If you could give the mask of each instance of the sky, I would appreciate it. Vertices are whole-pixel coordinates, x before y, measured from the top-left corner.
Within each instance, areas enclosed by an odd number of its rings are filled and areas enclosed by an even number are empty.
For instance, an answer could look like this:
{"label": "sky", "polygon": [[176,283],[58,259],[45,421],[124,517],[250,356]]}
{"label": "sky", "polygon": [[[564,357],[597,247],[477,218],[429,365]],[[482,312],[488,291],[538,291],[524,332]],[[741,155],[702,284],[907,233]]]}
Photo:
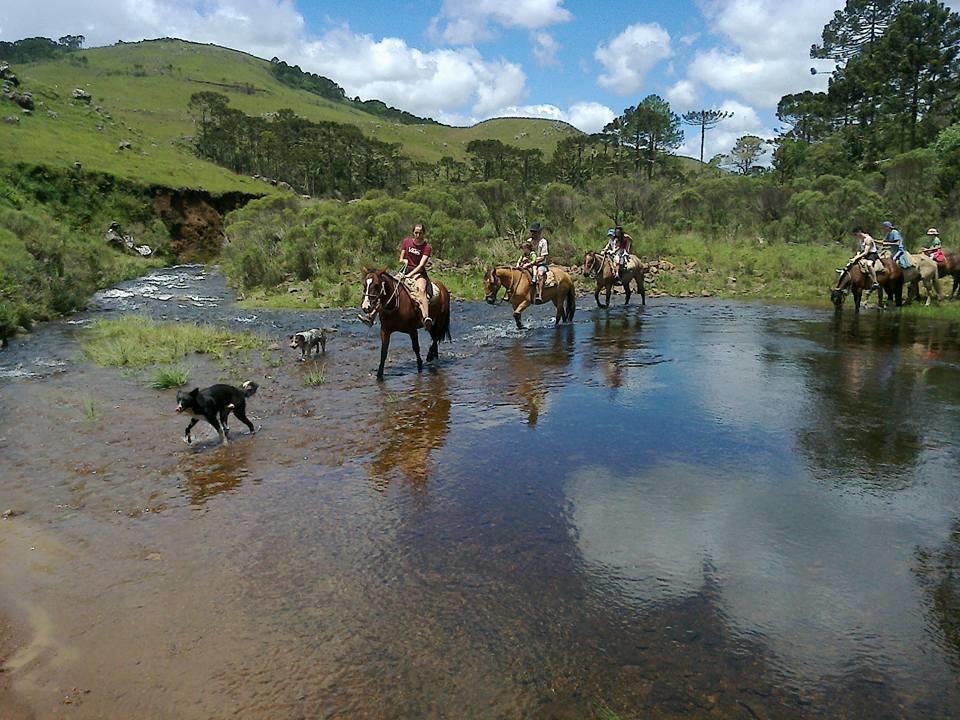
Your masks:
{"label": "sky", "polygon": [[[592,133],[652,92],[666,98],[676,112],[713,107],[735,113],[707,136],[705,159],[730,150],[737,137],[748,133],[771,139],[780,126],[774,111],[782,94],[826,87],[828,74],[811,75],[810,68],[831,69],[831,62],[809,60],[809,49],[844,0],[604,0],[598,3],[581,0],[331,0],[38,0],[29,3],[5,2],[0,10],[0,41],[35,36],[85,35],[87,47],[158,37],[174,37],[236,48],[270,60],[274,56],[335,80],[352,97],[375,98],[399,108],[449,124],[464,125],[497,116],[531,116],[563,120]],[[699,131],[688,127],[681,154],[699,155]]]}

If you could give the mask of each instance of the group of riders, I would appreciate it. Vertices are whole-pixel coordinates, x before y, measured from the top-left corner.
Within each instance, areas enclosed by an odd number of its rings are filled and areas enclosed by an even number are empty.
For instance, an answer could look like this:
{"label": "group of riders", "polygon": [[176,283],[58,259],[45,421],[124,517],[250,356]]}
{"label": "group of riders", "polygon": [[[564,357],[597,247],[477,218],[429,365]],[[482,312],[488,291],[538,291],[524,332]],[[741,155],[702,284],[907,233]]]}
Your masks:
{"label": "group of riders", "polygon": [[[871,283],[870,291],[880,289],[876,273],[884,271],[880,256],[882,251],[888,252],[894,262],[904,269],[911,267],[912,263],[909,254],[906,250],[902,233],[889,221],[884,221],[881,225],[884,232],[883,240],[876,240],[861,227],[855,227],[852,232],[858,241],[858,252],[845,267],[837,270],[841,275],[859,262],[867,270]],[[938,230],[930,227],[927,232],[927,246],[920,249],[920,253],[928,256],[935,262],[944,262],[944,256]]]}
{"label": "group of riders", "polygon": [[[429,309],[431,283],[426,268],[433,251],[431,246],[426,240],[426,231],[423,222],[412,227],[412,234],[401,242],[399,261],[401,265],[400,276],[411,290],[415,288],[417,292],[413,293],[422,314],[424,328],[429,331],[433,324]],[[515,266],[528,272],[535,290],[534,302],[540,305],[543,301],[543,292],[549,270],[549,242],[543,235],[543,228],[540,222],[535,222],[529,227],[530,237],[521,243],[521,254]],[[610,259],[615,277],[619,280],[620,273],[626,266],[632,250],[632,237],[625,233],[621,224],[607,230],[607,242],[600,254]],[[374,317],[362,313],[359,318],[368,325],[373,323]]]}
{"label": "group of riders", "polygon": [[[536,289],[535,304],[543,303],[543,291],[548,270],[549,245],[547,239],[542,236],[542,225],[536,221],[530,228],[531,237],[521,244],[521,254],[516,263],[517,267],[530,273],[532,282]],[[608,229],[606,245],[601,252],[602,256],[609,257],[617,280],[622,270],[626,265],[632,250],[632,238],[624,232],[623,227],[618,224],[613,228]]]}

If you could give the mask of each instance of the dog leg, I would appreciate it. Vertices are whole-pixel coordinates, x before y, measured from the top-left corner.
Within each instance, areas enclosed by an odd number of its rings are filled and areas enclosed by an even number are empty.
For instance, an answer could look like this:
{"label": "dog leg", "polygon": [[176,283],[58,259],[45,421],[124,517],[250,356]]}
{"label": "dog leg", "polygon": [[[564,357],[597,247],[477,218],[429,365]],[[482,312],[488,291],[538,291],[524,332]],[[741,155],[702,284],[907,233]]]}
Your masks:
{"label": "dog leg", "polygon": [[192,418],[186,428],[184,435],[184,442],[188,444],[192,444],[191,432],[192,428],[196,425],[199,420],[198,418]]}
{"label": "dog leg", "polygon": [[246,416],[244,408],[236,408],[234,412],[235,417],[247,425],[250,430],[251,434],[255,434],[257,431],[255,427],[250,420]]}

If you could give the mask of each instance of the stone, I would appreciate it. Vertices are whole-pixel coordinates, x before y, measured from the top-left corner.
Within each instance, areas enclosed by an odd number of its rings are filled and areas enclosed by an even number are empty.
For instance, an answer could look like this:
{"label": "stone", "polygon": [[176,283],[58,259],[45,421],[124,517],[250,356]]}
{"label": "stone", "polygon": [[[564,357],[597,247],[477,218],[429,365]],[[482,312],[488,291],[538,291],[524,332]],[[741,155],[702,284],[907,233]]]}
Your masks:
{"label": "stone", "polygon": [[132,148],[132,146],[130,142],[126,140],[121,140],[118,144],[118,150],[128,150]]}
{"label": "stone", "polygon": [[12,116],[8,116],[4,118],[4,122],[8,124],[19,124],[20,120],[20,118],[18,117]]}
{"label": "stone", "polygon": [[54,111],[48,109],[47,113],[48,117],[52,119],[57,119],[58,117],[58,113]]}
{"label": "stone", "polygon": [[81,88],[75,88],[72,92],[72,98],[83,101],[88,103],[92,100],[92,96],[86,91]]}

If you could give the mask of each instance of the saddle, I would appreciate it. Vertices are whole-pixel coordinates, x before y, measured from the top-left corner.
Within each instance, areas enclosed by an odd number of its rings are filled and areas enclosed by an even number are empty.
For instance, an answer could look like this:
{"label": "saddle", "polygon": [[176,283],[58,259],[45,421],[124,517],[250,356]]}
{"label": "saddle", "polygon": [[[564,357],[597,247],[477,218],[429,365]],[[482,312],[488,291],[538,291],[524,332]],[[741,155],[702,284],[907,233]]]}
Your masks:
{"label": "saddle", "polygon": [[[873,268],[876,274],[881,274],[886,272],[885,266],[879,259],[872,262]],[[868,274],[871,262],[861,258],[857,263],[864,274]]]}
{"label": "saddle", "polygon": [[544,288],[554,287],[559,283],[554,273],[550,268],[544,277]]}
{"label": "saddle", "polygon": [[[418,288],[414,279],[409,277],[404,276],[400,278],[397,278],[408,292],[413,300],[418,301],[422,292]],[[439,297],[440,291],[436,283],[429,279],[427,286],[427,301],[429,305],[435,297]]]}

